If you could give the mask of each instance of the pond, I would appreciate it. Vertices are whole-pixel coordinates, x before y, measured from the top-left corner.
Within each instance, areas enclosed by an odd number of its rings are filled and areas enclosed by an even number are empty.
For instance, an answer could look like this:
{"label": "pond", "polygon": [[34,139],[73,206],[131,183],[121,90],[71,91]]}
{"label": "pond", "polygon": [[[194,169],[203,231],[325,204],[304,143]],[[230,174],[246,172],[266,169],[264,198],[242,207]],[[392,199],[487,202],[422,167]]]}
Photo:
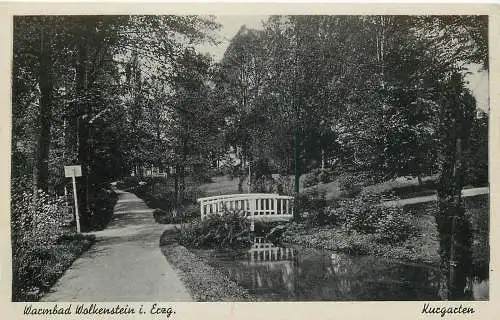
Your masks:
{"label": "pond", "polygon": [[270,243],[261,241],[254,244],[251,249],[235,251],[231,250],[191,250],[197,255],[241,286],[247,289],[253,294],[265,301],[363,301],[386,300],[390,301],[399,300],[440,300],[437,296],[438,282],[438,270],[426,265],[405,264],[371,256],[355,256],[310,248],[289,247],[291,248],[277,247]]}

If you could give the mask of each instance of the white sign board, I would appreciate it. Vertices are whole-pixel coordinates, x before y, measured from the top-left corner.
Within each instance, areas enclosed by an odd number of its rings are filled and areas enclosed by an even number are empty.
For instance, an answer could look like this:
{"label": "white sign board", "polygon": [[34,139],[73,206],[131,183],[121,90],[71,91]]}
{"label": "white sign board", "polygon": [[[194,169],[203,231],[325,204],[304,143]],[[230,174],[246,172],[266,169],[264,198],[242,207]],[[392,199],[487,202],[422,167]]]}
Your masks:
{"label": "white sign board", "polygon": [[70,166],[66,166],[64,167],[65,173],[65,177],[78,177],[82,176],[81,165],[74,165]]}
{"label": "white sign board", "polygon": [[72,179],[74,197],[75,211],[75,217],[77,229],[77,232],[80,233],[81,231],[80,226],[80,222],[78,206],[77,194],[76,181],[75,177],[80,177],[82,176],[81,165],[73,165],[71,166],[66,166],[64,167],[65,173],[65,177],[71,177]]}

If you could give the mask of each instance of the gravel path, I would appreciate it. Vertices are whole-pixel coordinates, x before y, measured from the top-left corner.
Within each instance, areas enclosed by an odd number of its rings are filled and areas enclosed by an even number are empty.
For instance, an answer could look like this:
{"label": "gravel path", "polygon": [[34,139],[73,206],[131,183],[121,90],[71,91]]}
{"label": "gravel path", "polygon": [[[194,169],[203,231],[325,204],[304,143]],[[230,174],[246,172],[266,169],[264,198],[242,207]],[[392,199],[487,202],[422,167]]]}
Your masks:
{"label": "gravel path", "polygon": [[162,225],[155,223],[152,212],[143,201],[133,194],[121,191],[117,191],[119,197],[114,209],[114,217],[107,229],[94,233],[97,240],[93,247],[76,260],[51,290],[41,301],[176,301],[192,301],[191,297],[173,268],[167,261],[160,250],[159,242],[162,232],[174,226]]}
{"label": "gravel path", "polygon": [[[431,196],[413,197],[415,198],[404,199],[392,201],[388,201],[381,203],[385,206],[400,206],[426,202],[437,201],[437,195],[429,195]],[[478,188],[466,189],[462,190],[462,197],[468,197],[485,194],[489,193],[489,187],[481,187],[483,188]]]}

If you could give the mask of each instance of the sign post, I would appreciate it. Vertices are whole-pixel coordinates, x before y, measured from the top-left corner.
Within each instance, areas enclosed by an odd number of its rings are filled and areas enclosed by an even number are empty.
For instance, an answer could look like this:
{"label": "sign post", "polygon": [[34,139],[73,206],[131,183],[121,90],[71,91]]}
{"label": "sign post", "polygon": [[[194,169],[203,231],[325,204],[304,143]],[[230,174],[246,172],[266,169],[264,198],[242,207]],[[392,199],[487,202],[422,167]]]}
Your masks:
{"label": "sign post", "polygon": [[74,165],[72,166],[66,166],[64,167],[65,171],[65,177],[71,177],[72,179],[74,197],[75,211],[75,216],[77,229],[77,233],[81,233],[80,222],[78,205],[77,194],[76,183],[76,179],[74,178],[82,176],[81,167],[81,165]]}

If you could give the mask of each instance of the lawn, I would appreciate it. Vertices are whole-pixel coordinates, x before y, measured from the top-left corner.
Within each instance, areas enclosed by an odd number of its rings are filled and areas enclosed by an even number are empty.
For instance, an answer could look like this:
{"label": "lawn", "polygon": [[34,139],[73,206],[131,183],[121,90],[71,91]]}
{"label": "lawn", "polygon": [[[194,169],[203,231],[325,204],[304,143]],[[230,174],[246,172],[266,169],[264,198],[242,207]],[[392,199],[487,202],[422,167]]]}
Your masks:
{"label": "lawn", "polygon": [[[239,193],[238,190],[238,186],[239,178],[232,178],[229,176],[217,176],[212,178],[213,182],[202,184],[199,188],[200,192],[205,196],[211,196],[229,194],[235,194]],[[246,179],[243,184],[243,190],[247,190]]]}
{"label": "lawn", "polygon": [[[205,196],[211,196],[229,194],[238,194],[238,186],[239,178],[232,178],[228,175],[223,176],[217,176],[212,178],[212,182],[203,184],[199,188],[200,192]],[[305,178],[305,175],[302,175],[300,179],[300,193],[310,188],[303,188],[303,182]],[[248,179],[245,178],[242,185],[243,187],[243,192],[246,193],[248,189]],[[289,178],[292,184],[294,178],[292,174]],[[275,179],[279,176],[277,174],[273,174],[273,178]]]}
{"label": "lawn", "polygon": [[[400,177],[375,184],[362,187],[362,192],[374,194],[385,194],[389,195],[391,194],[403,199],[407,198],[423,196],[435,194],[435,183],[437,176],[430,176],[422,178],[422,184],[419,183],[417,178],[404,177]],[[342,194],[340,183],[337,178],[337,180],[327,183],[321,183],[304,189],[304,191],[311,191],[315,189],[321,194],[324,194],[326,200],[332,200],[340,198]]]}

